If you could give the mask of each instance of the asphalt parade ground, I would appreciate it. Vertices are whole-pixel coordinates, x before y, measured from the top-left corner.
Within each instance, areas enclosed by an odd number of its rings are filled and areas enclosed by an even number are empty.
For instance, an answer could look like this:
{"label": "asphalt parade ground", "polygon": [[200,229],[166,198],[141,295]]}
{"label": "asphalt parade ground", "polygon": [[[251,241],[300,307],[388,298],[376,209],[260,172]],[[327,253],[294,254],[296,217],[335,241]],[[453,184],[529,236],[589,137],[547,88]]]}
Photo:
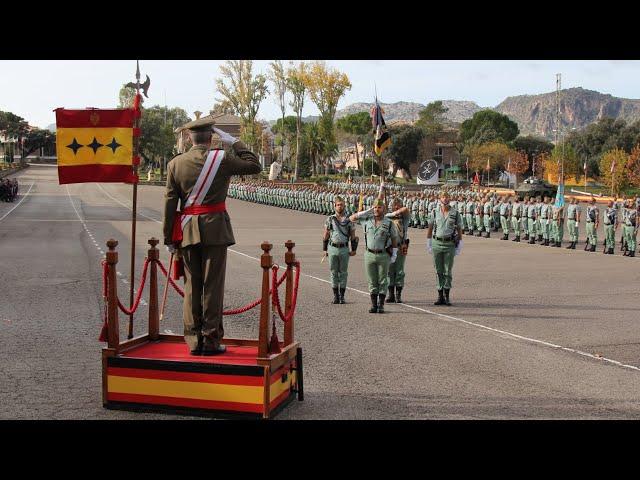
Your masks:
{"label": "asphalt parade ground", "polygon": [[[433,262],[425,249],[426,231],[412,229],[403,304],[385,304],[386,314],[370,314],[361,243],[357,256],[351,258],[346,305],[333,305],[327,262],[321,263],[323,216],[227,199],[227,204],[237,243],[228,250],[225,309],[242,306],[259,297],[261,276],[258,259],[262,240],[272,242],[274,261],[284,266],[284,242],[289,239],[297,243],[294,250],[302,265],[295,334],[304,351],[305,401],[294,402],[275,418],[287,419],[640,419],[640,259],[623,257],[617,245],[615,255],[602,255],[603,232],[599,231],[597,253],[584,252],[584,223],[580,227],[580,243],[575,251],[501,240],[497,232],[489,239],[465,237],[462,254],[456,257],[450,307],[433,305],[436,295]],[[177,419],[185,416],[105,410],[102,406],[99,332],[102,324],[101,265],[108,238],[119,240],[119,297],[128,305],[132,186],[117,184],[58,185],[56,167],[34,165],[14,176],[20,181],[20,197],[14,202],[0,205],[0,419]],[[136,250],[137,276],[140,272],[150,236],[162,239],[163,186],[139,186]],[[224,318],[226,337],[257,338],[259,309]],[[181,298],[171,290],[161,330],[182,333]],[[144,301],[135,316],[134,335],[145,331],[148,305]],[[120,315],[121,338],[126,338],[127,317]],[[166,266],[169,254],[162,247],[161,260]]]}

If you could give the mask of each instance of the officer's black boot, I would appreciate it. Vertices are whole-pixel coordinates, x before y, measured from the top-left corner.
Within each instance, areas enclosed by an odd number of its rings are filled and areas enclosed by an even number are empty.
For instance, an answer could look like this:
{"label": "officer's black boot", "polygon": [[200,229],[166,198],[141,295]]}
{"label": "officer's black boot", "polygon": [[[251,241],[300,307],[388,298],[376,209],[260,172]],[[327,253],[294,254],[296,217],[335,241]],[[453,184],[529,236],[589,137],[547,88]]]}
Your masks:
{"label": "officer's black boot", "polygon": [[380,293],[378,297],[378,306],[377,313],[384,313],[384,309],[385,295],[384,293]]}
{"label": "officer's black boot", "polygon": [[490,238],[490,230],[487,230],[486,233],[485,238]]}
{"label": "officer's black boot", "polygon": [[340,302],[338,303],[342,304],[345,304],[345,300],[344,297],[346,288],[341,288],[339,289],[340,299],[339,297]]}
{"label": "officer's black boot", "polygon": [[387,299],[386,297],[386,302],[389,303],[394,303],[396,302],[395,295],[395,287],[393,286],[388,287],[388,289],[389,293]]}
{"label": "officer's black boot", "polygon": [[545,239],[544,242],[544,246],[550,246],[550,241],[549,239]]}
{"label": "officer's black boot", "polygon": [[340,303],[339,292],[339,288],[337,287],[333,287],[334,297],[332,304],[336,304]]}
{"label": "officer's black boot", "polygon": [[556,247],[560,248],[562,245],[562,241],[557,241],[556,243]]}
{"label": "officer's black boot", "polygon": [[402,303],[401,295],[403,287],[401,286],[396,286],[396,303]]}
{"label": "officer's black boot", "polygon": [[452,305],[451,304],[449,300],[449,297],[450,289],[444,289],[444,296],[445,304],[448,306]]}
{"label": "officer's black boot", "polygon": [[434,305],[441,305],[445,304],[445,300],[443,292],[443,290],[438,290],[438,299],[435,303],[434,301]]}
{"label": "officer's black boot", "polygon": [[506,233],[504,235],[504,240],[508,240],[509,235],[510,234]]}
{"label": "officer's black boot", "polygon": [[373,293],[370,295],[372,306],[369,310],[369,313],[377,313],[378,309],[378,295]]}

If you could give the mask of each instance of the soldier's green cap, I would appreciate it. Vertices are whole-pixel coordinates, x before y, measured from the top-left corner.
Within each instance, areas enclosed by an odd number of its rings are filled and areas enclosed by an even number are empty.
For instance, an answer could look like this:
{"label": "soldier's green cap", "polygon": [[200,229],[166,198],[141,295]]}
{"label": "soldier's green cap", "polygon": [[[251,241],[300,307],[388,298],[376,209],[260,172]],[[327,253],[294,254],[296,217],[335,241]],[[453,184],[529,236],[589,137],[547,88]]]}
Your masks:
{"label": "soldier's green cap", "polygon": [[182,127],[191,131],[196,131],[211,130],[215,124],[215,120],[210,117],[204,117],[192,121],[185,124]]}

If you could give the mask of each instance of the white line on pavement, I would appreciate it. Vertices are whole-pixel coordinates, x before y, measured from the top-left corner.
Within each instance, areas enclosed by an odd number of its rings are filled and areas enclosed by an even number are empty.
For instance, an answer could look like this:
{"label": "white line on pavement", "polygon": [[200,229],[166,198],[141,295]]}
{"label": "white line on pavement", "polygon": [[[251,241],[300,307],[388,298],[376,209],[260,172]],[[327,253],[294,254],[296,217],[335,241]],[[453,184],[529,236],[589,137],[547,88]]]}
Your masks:
{"label": "white line on pavement", "polygon": [[29,188],[29,189],[17,205],[16,205],[10,210],[2,217],[1,216],[0,221],[1,221],[5,218],[14,210],[26,199],[30,192],[35,182],[32,182],[32,183]]}
{"label": "white line on pavement", "polygon": [[[586,352],[550,343],[545,341],[523,336],[469,321],[448,315],[430,311],[425,309],[404,303],[398,305],[417,310],[436,316],[463,323],[482,329],[506,335],[516,339],[534,343],[548,347],[561,350],[612,364],[618,366],[640,372],[640,368],[635,366],[626,364],[604,357],[597,356]],[[260,261],[260,259],[238,251],[228,248],[229,251],[256,261]],[[321,282],[330,284],[329,281],[307,274],[301,273],[302,276],[311,278]],[[346,288],[369,297],[369,293],[349,287]],[[145,217],[161,225],[161,221],[149,217]],[[127,206],[120,202],[112,197],[115,200],[122,205]],[[133,208],[126,206],[131,210]]]}

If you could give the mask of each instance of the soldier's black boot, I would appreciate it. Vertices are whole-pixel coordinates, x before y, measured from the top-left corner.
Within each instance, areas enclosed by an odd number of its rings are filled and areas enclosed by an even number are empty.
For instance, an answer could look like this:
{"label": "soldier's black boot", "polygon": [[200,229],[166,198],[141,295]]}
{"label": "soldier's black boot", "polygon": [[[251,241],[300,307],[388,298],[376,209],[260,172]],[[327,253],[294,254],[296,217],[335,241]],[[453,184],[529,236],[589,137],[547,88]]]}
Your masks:
{"label": "soldier's black boot", "polygon": [[584,249],[584,251],[588,251],[590,247],[590,244],[588,240],[587,239]]}
{"label": "soldier's black boot", "polygon": [[572,241],[570,245],[567,247],[565,248],[568,249],[574,249],[575,247],[575,242]]}
{"label": "soldier's black boot", "polygon": [[507,233],[505,234],[504,235],[504,240],[508,240],[509,234]]}
{"label": "soldier's black boot", "polygon": [[516,236],[515,238],[515,242],[519,243],[521,240],[520,236]]}
{"label": "soldier's black boot", "polygon": [[443,292],[443,290],[438,290],[438,299],[435,303],[434,301],[434,305],[441,305],[445,304],[445,300]]}
{"label": "soldier's black boot", "polygon": [[378,297],[378,306],[377,313],[384,313],[384,309],[385,295],[384,293],[380,293]]}
{"label": "soldier's black boot", "polygon": [[345,300],[344,297],[346,289],[347,288],[341,288],[339,289],[340,299],[339,297],[340,302],[338,303],[342,304],[345,304]]}
{"label": "soldier's black boot", "polygon": [[543,240],[543,235],[539,234],[538,236],[538,240],[539,242],[543,242],[544,238]]}
{"label": "soldier's black boot", "polygon": [[575,241],[574,243],[573,241],[572,248],[573,249],[575,250],[577,245],[577,241]]}
{"label": "soldier's black boot", "polygon": [[490,230],[487,230],[486,233],[485,238],[490,238]]}
{"label": "soldier's black boot", "polygon": [[525,241],[529,241],[530,237],[529,239],[529,234],[527,234],[529,233],[525,234],[524,239]]}
{"label": "soldier's black boot", "polygon": [[396,303],[402,303],[401,295],[403,287],[401,286],[396,286]]}
{"label": "soldier's black boot", "polygon": [[610,247],[608,253],[609,254],[613,255],[614,253],[614,247]]}
{"label": "soldier's black boot", "polygon": [[545,239],[544,242],[544,246],[550,246],[550,241],[549,239]]}
{"label": "soldier's black boot", "polygon": [[369,310],[369,313],[377,313],[378,309],[378,295],[373,293],[370,295],[372,306]]}
{"label": "soldier's black boot", "polygon": [[591,245],[591,247],[589,251],[591,252],[595,252],[596,250],[596,245],[594,244],[595,245]]}
{"label": "soldier's black boot", "polygon": [[562,245],[562,241],[557,241],[556,243],[556,247],[560,248]]}
{"label": "soldier's black boot", "polygon": [[387,299],[386,297],[386,302],[389,303],[394,303],[396,302],[395,295],[395,287],[393,286],[388,287],[388,289],[389,293]]}
{"label": "soldier's black boot", "polygon": [[533,236],[531,236],[529,242],[527,243],[531,244],[535,244],[536,243],[535,241],[535,237]]}
{"label": "soldier's black boot", "polygon": [[338,287],[334,287],[333,289],[334,295],[333,304],[337,304],[340,303],[339,293],[339,289]]}
{"label": "soldier's black boot", "polygon": [[450,289],[444,289],[444,300],[446,305],[448,306],[452,305],[451,304],[449,300],[449,297]]}
{"label": "soldier's black boot", "polygon": [[635,251],[629,250],[629,252],[627,256],[631,257],[635,257]]}

